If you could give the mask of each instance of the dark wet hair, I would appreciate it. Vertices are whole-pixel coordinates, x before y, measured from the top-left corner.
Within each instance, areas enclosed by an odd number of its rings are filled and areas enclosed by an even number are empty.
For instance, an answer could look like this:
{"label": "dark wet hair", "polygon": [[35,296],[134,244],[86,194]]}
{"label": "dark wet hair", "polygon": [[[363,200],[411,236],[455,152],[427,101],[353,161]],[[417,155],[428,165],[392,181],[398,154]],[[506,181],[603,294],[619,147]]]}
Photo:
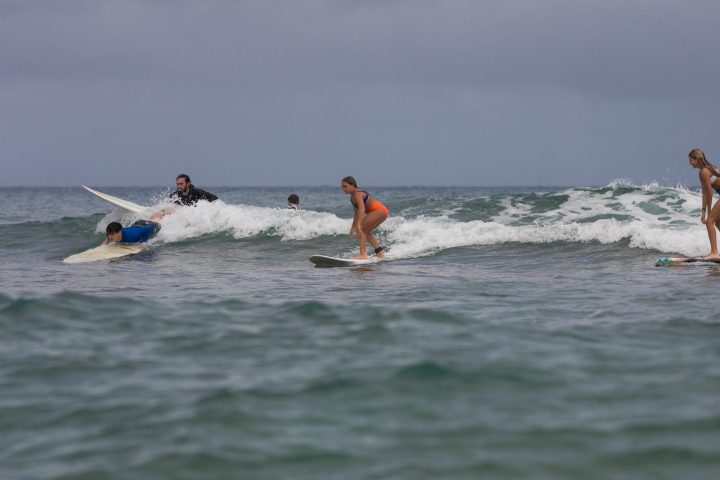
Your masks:
{"label": "dark wet hair", "polygon": [[288,202],[295,205],[299,204],[299,196],[296,194],[292,194],[287,198]]}
{"label": "dark wet hair", "polygon": [[118,222],[112,222],[107,225],[106,230],[106,235],[116,234],[122,230],[122,225]]}
{"label": "dark wet hair", "polygon": [[184,174],[179,174],[176,178],[176,180],[181,178],[185,179],[185,180],[188,184],[192,184],[191,183],[190,177],[186,174],[182,173]]}
{"label": "dark wet hair", "polygon": [[357,183],[353,176],[346,176],[348,177],[343,178],[341,182],[341,183],[344,182],[349,184],[355,187],[357,187]]}

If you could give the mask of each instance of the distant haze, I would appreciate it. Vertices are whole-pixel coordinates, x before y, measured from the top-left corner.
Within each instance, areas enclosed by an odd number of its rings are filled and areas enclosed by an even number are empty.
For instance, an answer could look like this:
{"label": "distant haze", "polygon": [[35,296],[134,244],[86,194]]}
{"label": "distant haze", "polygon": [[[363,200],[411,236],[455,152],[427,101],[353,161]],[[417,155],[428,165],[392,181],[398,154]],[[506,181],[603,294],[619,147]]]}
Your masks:
{"label": "distant haze", "polygon": [[401,0],[205,1],[161,0],[1,0],[0,9],[0,185],[173,185],[176,173],[189,173],[198,186],[237,185],[334,185],[350,174],[366,185],[603,185],[615,179],[697,186],[697,174],[687,164],[687,152],[694,147],[703,147],[710,161],[720,165],[720,1]]}

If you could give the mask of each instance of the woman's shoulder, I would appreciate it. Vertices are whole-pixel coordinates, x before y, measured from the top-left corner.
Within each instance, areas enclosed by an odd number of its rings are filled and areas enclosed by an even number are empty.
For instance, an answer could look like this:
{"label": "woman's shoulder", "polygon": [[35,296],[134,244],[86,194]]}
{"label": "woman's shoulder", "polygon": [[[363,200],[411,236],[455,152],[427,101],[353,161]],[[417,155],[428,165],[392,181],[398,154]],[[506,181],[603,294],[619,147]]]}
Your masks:
{"label": "woman's shoulder", "polygon": [[703,189],[707,187],[712,187],[712,185],[717,179],[713,174],[710,169],[706,168],[701,168],[699,174],[699,180]]}

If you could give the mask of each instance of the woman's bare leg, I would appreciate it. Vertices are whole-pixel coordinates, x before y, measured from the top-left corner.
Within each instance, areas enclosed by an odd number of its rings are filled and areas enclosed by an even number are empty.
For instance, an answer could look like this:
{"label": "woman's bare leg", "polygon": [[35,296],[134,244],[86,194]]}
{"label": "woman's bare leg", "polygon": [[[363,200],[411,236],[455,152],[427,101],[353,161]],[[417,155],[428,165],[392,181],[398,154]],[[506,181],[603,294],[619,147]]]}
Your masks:
{"label": "woman's bare leg", "polygon": [[705,257],[707,258],[716,258],[720,257],[717,245],[717,228],[720,228],[720,201],[717,201],[707,217],[706,224],[711,249],[710,254]]}
{"label": "woman's bare leg", "polygon": [[[362,222],[362,229],[366,236],[368,241],[370,242],[374,249],[377,249],[380,245],[378,241],[371,232],[375,229],[387,219],[387,216],[384,211],[376,210],[366,215]],[[384,252],[379,252],[375,255],[379,258],[384,258]]]}
{"label": "woman's bare leg", "polygon": [[361,232],[358,232],[359,255],[358,255],[352,258],[362,259],[366,259],[368,258],[366,245],[366,237],[365,233]]}

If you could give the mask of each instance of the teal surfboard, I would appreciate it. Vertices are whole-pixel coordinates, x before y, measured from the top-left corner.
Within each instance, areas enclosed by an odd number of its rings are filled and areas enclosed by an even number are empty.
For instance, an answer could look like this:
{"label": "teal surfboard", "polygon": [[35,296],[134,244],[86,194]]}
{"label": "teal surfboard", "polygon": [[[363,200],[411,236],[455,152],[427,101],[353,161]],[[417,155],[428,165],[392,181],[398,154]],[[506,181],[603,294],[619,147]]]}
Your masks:
{"label": "teal surfboard", "polygon": [[720,259],[708,259],[700,257],[663,257],[656,260],[655,266],[678,266],[694,264],[699,265],[705,265],[720,264]]}

